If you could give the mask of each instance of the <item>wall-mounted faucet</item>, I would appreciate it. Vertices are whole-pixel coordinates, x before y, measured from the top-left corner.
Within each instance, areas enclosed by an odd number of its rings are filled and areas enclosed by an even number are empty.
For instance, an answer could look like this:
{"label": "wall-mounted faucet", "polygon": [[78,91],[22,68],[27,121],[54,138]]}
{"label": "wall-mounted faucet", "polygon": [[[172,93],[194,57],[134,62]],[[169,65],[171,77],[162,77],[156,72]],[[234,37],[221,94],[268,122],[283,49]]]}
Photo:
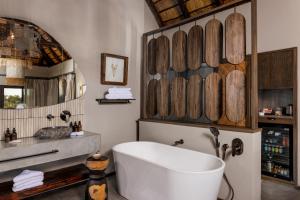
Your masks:
{"label": "wall-mounted faucet", "polygon": [[49,114],[46,116],[49,121],[50,121],[55,118],[52,114]]}

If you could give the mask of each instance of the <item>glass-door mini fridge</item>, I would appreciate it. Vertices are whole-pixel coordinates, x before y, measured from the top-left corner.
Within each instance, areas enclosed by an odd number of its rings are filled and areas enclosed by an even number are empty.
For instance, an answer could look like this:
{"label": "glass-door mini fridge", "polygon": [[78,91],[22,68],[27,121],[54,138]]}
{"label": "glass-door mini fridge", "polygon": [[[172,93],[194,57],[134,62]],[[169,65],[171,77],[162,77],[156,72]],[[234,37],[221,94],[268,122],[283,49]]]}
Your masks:
{"label": "glass-door mini fridge", "polygon": [[293,178],[293,140],[292,126],[283,125],[265,124],[260,124],[262,131],[262,173],[264,175],[286,180],[291,182]]}

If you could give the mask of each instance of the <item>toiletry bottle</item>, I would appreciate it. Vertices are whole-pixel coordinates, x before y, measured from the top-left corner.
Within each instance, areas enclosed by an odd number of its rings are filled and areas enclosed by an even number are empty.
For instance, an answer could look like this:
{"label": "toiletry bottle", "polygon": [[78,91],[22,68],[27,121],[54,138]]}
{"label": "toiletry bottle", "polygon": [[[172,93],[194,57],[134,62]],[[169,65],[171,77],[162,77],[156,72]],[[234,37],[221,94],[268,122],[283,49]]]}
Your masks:
{"label": "toiletry bottle", "polygon": [[78,132],[78,126],[76,121],[75,120],[74,127],[74,132]]}
{"label": "toiletry bottle", "polygon": [[11,136],[9,128],[8,127],[5,133],[5,142],[7,143],[11,141]]}
{"label": "toiletry bottle", "polygon": [[82,125],[80,120],[78,123],[78,131],[82,131]]}
{"label": "toiletry bottle", "polygon": [[12,135],[12,140],[17,140],[17,133],[15,128],[13,128]]}
{"label": "toiletry bottle", "polygon": [[74,131],[74,127],[72,122],[70,122],[69,126],[72,130],[73,133]]}

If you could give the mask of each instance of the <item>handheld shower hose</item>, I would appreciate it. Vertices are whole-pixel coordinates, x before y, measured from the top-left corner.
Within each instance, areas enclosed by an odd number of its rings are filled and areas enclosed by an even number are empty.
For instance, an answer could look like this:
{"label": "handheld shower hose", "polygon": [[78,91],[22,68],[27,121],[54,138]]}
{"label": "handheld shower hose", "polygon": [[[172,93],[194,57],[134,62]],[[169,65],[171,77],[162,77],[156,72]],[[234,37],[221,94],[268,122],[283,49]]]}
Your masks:
{"label": "handheld shower hose", "polygon": [[[219,138],[218,138],[220,134],[218,129],[215,127],[210,127],[210,130],[214,137],[214,145],[217,157],[220,157],[220,145]],[[229,192],[228,196],[224,199],[218,198],[218,200],[233,200],[234,198],[234,190],[228,178],[227,177],[225,171],[223,177],[225,181],[229,188]],[[222,147],[222,160],[225,161],[226,157],[226,153],[229,146],[228,144],[224,144]]]}

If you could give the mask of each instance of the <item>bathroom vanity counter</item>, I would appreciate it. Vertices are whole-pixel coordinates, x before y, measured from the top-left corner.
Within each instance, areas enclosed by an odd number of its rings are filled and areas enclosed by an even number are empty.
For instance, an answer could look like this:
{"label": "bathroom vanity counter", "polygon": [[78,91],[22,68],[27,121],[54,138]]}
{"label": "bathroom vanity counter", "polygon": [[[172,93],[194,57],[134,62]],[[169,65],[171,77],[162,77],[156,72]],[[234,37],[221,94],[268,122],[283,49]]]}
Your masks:
{"label": "bathroom vanity counter", "polygon": [[92,133],[85,131],[83,136],[79,136],[60,139],[38,139],[33,137],[27,138],[22,138],[20,143],[6,143],[3,141],[0,142],[0,173],[3,172],[26,167],[60,160],[75,157],[89,154],[93,153],[99,149],[100,145],[100,134]]}

